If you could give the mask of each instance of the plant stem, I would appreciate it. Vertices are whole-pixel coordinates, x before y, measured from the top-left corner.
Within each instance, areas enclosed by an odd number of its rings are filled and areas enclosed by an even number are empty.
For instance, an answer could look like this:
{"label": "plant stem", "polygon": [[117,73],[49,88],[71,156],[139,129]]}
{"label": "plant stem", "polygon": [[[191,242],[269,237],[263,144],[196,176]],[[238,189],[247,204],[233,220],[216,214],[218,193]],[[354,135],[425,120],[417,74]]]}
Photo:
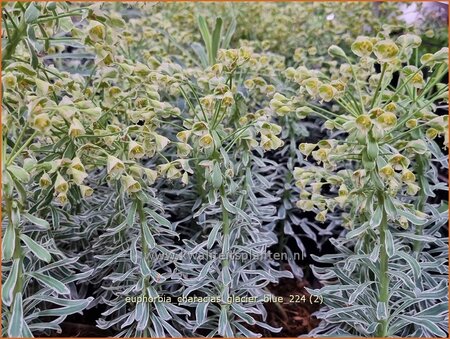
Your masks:
{"label": "plant stem", "polygon": [[379,81],[373,98],[371,103],[370,108],[371,109],[373,108],[376,102],[378,95],[384,76],[387,67],[387,63],[384,63],[382,67],[382,69]]}
{"label": "plant stem", "polygon": [[34,131],[34,132],[26,141],[22,146],[16,153],[12,154],[11,155],[9,159],[7,160],[6,165],[6,166],[10,165],[15,158],[26,148],[31,141],[33,141],[33,140],[37,133],[37,131]]}
{"label": "plant stem", "polygon": [[[224,207],[222,203],[222,217],[223,221],[222,228],[222,233],[224,238],[229,236],[230,230],[230,225],[229,214],[225,207]],[[221,184],[220,191],[221,197],[225,198],[226,197],[225,188],[225,184]],[[222,260],[222,267],[225,268],[229,266],[229,263],[228,258]],[[224,307],[229,307],[226,305],[221,305],[222,309]],[[233,336],[234,338],[234,334],[233,332]]]}
{"label": "plant stem", "polygon": [[[426,196],[423,188],[426,184],[425,171],[425,167],[427,160],[423,155],[416,155],[416,173],[419,179],[421,189],[418,194],[418,200],[416,201],[415,208],[419,211],[423,212],[424,206],[426,200]],[[417,258],[420,253],[422,249],[422,242],[416,239],[413,244],[413,250]],[[423,230],[422,226],[416,225],[415,233],[422,236]]]}
{"label": "plant stem", "polygon": [[362,93],[357,76],[353,65],[348,57],[346,59],[348,63],[350,66],[353,77],[355,81],[356,87],[358,94],[363,114],[365,113],[365,109],[363,100],[362,95]]}
{"label": "plant stem", "polygon": [[[15,286],[14,285],[12,303],[10,309],[12,310],[14,307],[15,295],[20,292],[22,292],[23,286],[22,255],[22,250],[20,240],[20,229],[12,225],[14,229],[15,235],[15,244],[12,261],[19,260],[19,270]],[[8,217],[8,222],[12,224],[13,204],[13,199],[10,195],[9,197],[5,197],[5,207]]]}
{"label": "plant stem", "polygon": [[[381,223],[379,227],[380,235],[380,242],[381,246],[380,253],[380,281],[379,302],[385,303],[387,306],[389,298],[389,287],[388,264],[389,259],[386,248],[386,233],[388,229],[387,216],[386,211],[384,207],[384,192],[379,190],[378,195],[378,204],[382,205],[382,210],[383,210]],[[388,320],[383,318],[379,323],[378,337],[386,337],[388,329]]]}
{"label": "plant stem", "polygon": [[11,39],[6,45],[3,51],[2,52],[2,68],[5,68],[7,60],[11,59],[11,58],[15,51],[17,46],[22,40],[26,33],[27,25],[24,18],[22,17],[17,30],[15,30],[11,38]]}
{"label": "plant stem", "polygon": [[[229,214],[228,212],[222,204],[222,213],[223,225],[222,232],[224,237],[229,235],[230,227]],[[220,193],[222,198],[224,198],[226,197],[225,188],[224,184],[222,184],[220,188]],[[224,259],[222,263],[225,265],[223,266],[228,266],[228,260],[226,259]]]}
{"label": "plant stem", "polygon": [[[138,199],[136,200],[137,204],[137,210],[139,214],[140,223],[141,241],[142,260],[147,260],[148,248],[147,244],[143,236],[144,232],[143,228],[145,223],[147,222],[142,202],[142,201]],[[149,277],[144,277],[144,287],[143,292],[144,296],[147,296],[148,278]],[[144,330],[143,337],[149,337],[148,324]]]}

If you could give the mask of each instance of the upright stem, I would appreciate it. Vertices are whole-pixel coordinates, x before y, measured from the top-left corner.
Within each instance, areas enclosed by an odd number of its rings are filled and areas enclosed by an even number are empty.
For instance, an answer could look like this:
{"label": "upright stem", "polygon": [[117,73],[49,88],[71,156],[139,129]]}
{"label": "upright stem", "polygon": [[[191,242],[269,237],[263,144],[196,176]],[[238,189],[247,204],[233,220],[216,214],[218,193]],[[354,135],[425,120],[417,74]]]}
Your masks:
{"label": "upright stem", "polygon": [[[14,287],[12,303],[10,309],[12,310],[14,307],[15,295],[20,292],[22,292],[23,285],[23,281],[22,260],[23,260],[22,251],[20,240],[20,229],[13,224],[15,235],[15,245],[13,255],[13,260],[19,260],[19,270],[16,283]],[[5,205],[9,223],[12,223],[13,206],[13,202],[12,197],[5,197]]]}
{"label": "upright stem", "polygon": [[378,94],[380,90],[381,86],[384,76],[387,67],[387,63],[384,63],[382,67],[382,69],[379,81],[374,95],[371,103],[370,108],[371,109],[373,108],[377,100]]}
{"label": "upright stem", "polygon": [[[222,216],[223,222],[222,233],[224,237],[229,235],[230,227],[229,214],[227,210],[226,210],[224,206],[222,206]],[[222,184],[220,188],[220,191],[221,197],[226,197],[224,184]],[[229,265],[228,259],[224,259],[221,264],[225,267]]]}
{"label": "upright stem", "polygon": [[[229,214],[228,212],[222,204],[222,216],[223,222],[222,233],[224,237],[229,236],[230,228],[230,223]],[[225,184],[221,184],[220,191],[221,197],[226,197],[225,190]],[[228,258],[226,258],[222,260],[222,269],[227,267],[229,266],[229,262]],[[222,304],[221,307],[228,307],[228,305],[226,305]],[[234,334],[233,332],[233,336],[234,338]]]}
{"label": "upright stem", "polygon": [[[388,229],[387,216],[386,211],[384,207],[384,194],[381,190],[378,193],[378,202],[382,207],[382,218],[381,223],[379,227],[380,235],[380,243],[381,247],[380,252],[380,283],[379,302],[385,303],[387,306],[389,298],[389,287],[388,264],[389,259],[386,248],[386,233]],[[383,319],[385,320],[380,320],[380,324],[378,333],[378,337],[386,337],[388,328],[388,319]]]}
{"label": "upright stem", "polygon": [[26,33],[27,25],[22,15],[22,18],[19,24],[18,29],[15,30],[12,36],[10,42],[9,40],[2,52],[3,57],[2,58],[2,68],[6,67],[6,62],[11,58],[15,51],[17,46],[21,42],[23,37]]}
{"label": "upright stem", "polygon": [[[148,247],[143,235],[144,233],[143,228],[146,221],[145,213],[143,209],[143,205],[141,200],[137,200],[137,208],[139,215],[140,222],[141,238],[141,242],[142,260],[147,260],[148,248]],[[144,296],[147,296],[148,278],[149,277],[144,277],[144,290],[143,292]],[[148,324],[147,326],[144,330],[143,337],[149,337]]]}
{"label": "upright stem", "polygon": [[[426,199],[426,195],[423,188],[426,183],[422,182],[426,180],[425,175],[425,170],[426,158],[422,155],[416,155],[416,172],[419,179],[420,186],[422,187],[418,193],[418,198],[416,202],[416,206],[415,206],[417,210],[423,212],[424,206]],[[422,246],[422,242],[418,240],[414,240],[413,246],[414,252],[416,256],[421,252]],[[415,233],[418,235],[422,235],[423,230],[422,226],[416,225],[416,229]]]}

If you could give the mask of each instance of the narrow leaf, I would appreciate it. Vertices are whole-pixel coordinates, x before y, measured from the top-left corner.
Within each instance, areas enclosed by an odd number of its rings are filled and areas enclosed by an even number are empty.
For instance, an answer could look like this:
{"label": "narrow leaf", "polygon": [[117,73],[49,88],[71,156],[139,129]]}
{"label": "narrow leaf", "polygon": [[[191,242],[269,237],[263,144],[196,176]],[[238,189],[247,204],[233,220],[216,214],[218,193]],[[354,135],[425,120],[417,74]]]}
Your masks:
{"label": "narrow leaf", "polygon": [[27,213],[22,213],[22,216],[29,221],[35,225],[41,227],[42,229],[46,229],[46,230],[50,228],[50,225],[46,220],[39,218]]}
{"label": "narrow leaf", "polygon": [[5,260],[9,260],[12,258],[14,251],[15,247],[16,237],[15,231],[13,226],[12,223],[8,223],[7,227],[3,236],[2,245],[2,259]]}
{"label": "narrow leaf", "polygon": [[50,253],[43,247],[25,234],[21,234],[20,238],[31,251],[32,252],[41,260],[42,260],[46,262],[50,262],[52,258]]}
{"label": "narrow leaf", "polygon": [[11,317],[8,328],[8,336],[12,338],[16,338],[23,337],[22,332],[24,320],[23,317],[23,313],[22,292],[17,292],[14,298],[14,304]]}
{"label": "narrow leaf", "polygon": [[53,277],[42,274],[40,273],[34,272],[28,274],[33,277],[46,286],[50,288],[56,292],[60,294],[70,294],[70,290],[61,282]]}
{"label": "narrow leaf", "polygon": [[32,23],[39,17],[40,13],[40,12],[34,4],[35,3],[30,3],[25,12],[25,21],[27,24]]}
{"label": "narrow leaf", "polygon": [[2,287],[2,300],[5,305],[10,306],[12,302],[13,298],[13,294],[14,288],[16,284],[19,270],[20,260],[21,259],[15,259],[12,266],[8,276],[5,282]]}
{"label": "narrow leaf", "polygon": [[218,221],[211,231],[208,237],[207,244],[207,248],[210,249],[211,249],[214,244],[218,239],[218,231],[219,231],[222,224],[219,222]]}
{"label": "narrow leaf", "polygon": [[385,235],[385,241],[386,251],[388,255],[388,257],[392,257],[393,256],[395,252],[395,248],[394,241],[392,234],[389,230],[386,230]]}

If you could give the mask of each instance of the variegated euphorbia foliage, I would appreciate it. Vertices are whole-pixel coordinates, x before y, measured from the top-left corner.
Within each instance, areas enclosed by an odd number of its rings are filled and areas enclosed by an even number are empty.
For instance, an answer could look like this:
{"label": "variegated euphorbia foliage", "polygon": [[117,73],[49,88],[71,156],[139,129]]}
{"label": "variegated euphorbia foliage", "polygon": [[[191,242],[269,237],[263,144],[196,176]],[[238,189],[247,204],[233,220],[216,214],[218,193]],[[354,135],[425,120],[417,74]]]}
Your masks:
{"label": "variegated euphorbia foliage", "polygon": [[333,241],[338,253],[315,259],[326,266],[313,268],[315,275],[326,286],[310,292],[323,296],[326,307],[317,314],[324,322],[313,333],[318,335],[399,336],[445,336],[447,329],[447,269],[445,265],[448,251],[444,225],[447,220],[447,204],[438,197],[448,188],[437,173],[448,168],[447,158],[444,152],[448,146],[448,89],[446,76],[448,71],[448,49],[444,48],[433,54],[416,55],[422,39],[416,35],[406,34],[394,39],[382,31],[375,37],[359,36],[351,46],[352,54],[348,55],[335,44],[328,49],[329,55],[341,63],[329,78],[316,70],[301,67],[286,70],[286,75],[298,84],[298,94],[289,98],[277,93],[271,103],[275,110],[284,107],[323,119],[323,127],[329,131],[327,138],[313,143],[300,143],[299,151],[315,164],[295,168],[293,174],[300,192],[297,207],[304,211],[313,211],[317,222],[327,223],[329,219],[338,217],[343,227],[348,230],[344,236]]}
{"label": "variegated euphorbia foliage", "polygon": [[[341,283],[313,293],[322,294],[329,309],[319,313],[325,325],[312,333],[433,336],[443,334],[446,243],[441,239],[446,205],[433,198],[445,186],[438,177],[447,164],[439,145],[446,144],[447,120],[439,113],[446,109],[446,50],[418,55],[419,36],[394,34],[402,23],[396,15],[376,17],[375,13],[396,13],[397,5],[303,3],[299,4],[173,4],[151,3],[121,4],[45,2],[9,2],[2,7],[2,195],[2,325],[4,337],[54,336],[73,315],[97,308],[104,312],[91,322],[119,337],[254,336],[281,330],[266,324],[267,312],[260,298],[270,293],[266,286],[282,277],[303,276],[304,265],[289,258],[290,273],[266,255],[271,245],[290,254],[299,248],[304,256],[310,255],[301,238],[307,237],[319,247],[332,235],[341,236],[335,243],[339,254],[319,259],[334,264],[329,274],[316,267],[315,272],[325,285],[330,278]],[[329,50],[342,59],[328,60],[325,52],[332,41],[339,42],[350,56],[336,46]],[[363,27],[373,32],[388,24],[377,38],[357,37]],[[428,26],[403,28],[407,31],[431,34]],[[153,298],[151,303],[130,301],[130,297]],[[228,297],[245,298],[251,301],[227,303]],[[326,118],[324,133],[315,119]],[[300,210],[317,212],[316,221]],[[298,247],[286,246],[292,237]],[[309,139],[327,138],[314,144]],[[256,27],[248,18],[262,22]],[[300,22],[292,26],[290,17]],[[345,237],[341,225],[349,230]]]}

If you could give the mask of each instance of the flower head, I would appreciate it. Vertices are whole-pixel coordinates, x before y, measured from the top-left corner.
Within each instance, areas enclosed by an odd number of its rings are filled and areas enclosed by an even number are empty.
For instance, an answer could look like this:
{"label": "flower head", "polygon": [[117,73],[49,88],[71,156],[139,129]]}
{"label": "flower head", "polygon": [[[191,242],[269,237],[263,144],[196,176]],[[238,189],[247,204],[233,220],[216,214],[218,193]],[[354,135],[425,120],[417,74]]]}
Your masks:
{"label": "flower head", "polygon": [[58,171],[57,176],[57,177],[55,181],[55,191],[59,193],[65,193],[68,191],[69,185],[66,180],[62,177],[60,173]]}
{"label": "flower head", "polygon": [[128,157],[131,158],[139,159],[143,157],[145,154],[144,148],[139,144],[133,140],[131,140],[128,145]]}
{"label": "flower head", "polygon": [[360,57],[364,57],[368,56],[372,53],[373,49],[373,45],[370,39],[366,37],[362,36],[359,36],[356,40],[351,46],[352,52],[358,56]]}
{"label": "flower head", "polygon": [[107,173],[115,177],[116,176],[124,172],[125,168],[125,166],[123,162],[119,159],[114,156],[110,155],[108,155],[107,158]]}
{"label": "flower head", "polygon": [[141,190],[141,186],[139,182],[135,180],[132,176],[128,175],[126,175],[122,177],[122,183],[126,192],[131,193],[135,193]]}
{"label": "flower head", "polygon": [[40,131],[40,132],[44,133],[48,132],[51,126],[51,122],[48,114],[46,113],[43,113],[36,115],[33,120],[33,127]]}
{"label": "flower head", "polygon": [[73,137],[74,138],[86,133],[86,132],[82,124],[77,118],[73,118],[69,130],[69,136]]}
{"label": "flower head", "polygon": [[382,40],[378,42],[377,42],[374,47],[374,52],[378,59],[382,62],[389,62],[393,60],[398,54],[399,53],[399,49],[397,45],[391,40]]}

